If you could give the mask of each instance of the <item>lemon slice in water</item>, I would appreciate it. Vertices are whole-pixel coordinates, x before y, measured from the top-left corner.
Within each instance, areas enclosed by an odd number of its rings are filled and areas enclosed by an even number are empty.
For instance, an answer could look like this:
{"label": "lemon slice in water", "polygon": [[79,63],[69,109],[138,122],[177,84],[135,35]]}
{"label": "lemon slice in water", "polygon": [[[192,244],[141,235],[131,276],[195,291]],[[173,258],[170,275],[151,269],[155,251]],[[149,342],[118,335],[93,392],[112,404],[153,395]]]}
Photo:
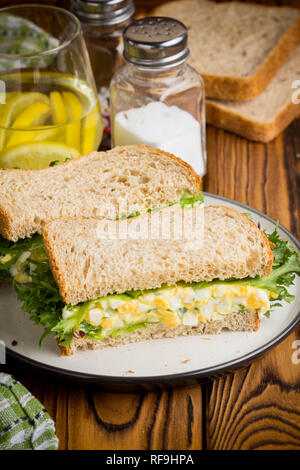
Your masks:
{"label": "lemon slice in water", "polygon": [[14,131],[14,134],[9,138],[7,143],[5,149],[18,145],[23,144],[30,142],[41,141],[48,141],[63,142],[63,130],[60,128],[45,126],[39,126],[38,130],[33,130],[36,128],[30,129],[29,127],[27,131]]}
{"label": "lemon slice in water", "polygon": [[66,143],[73,146],[80,151],[81,127],[80,119],[82,115],[82,106],[79,100],[74,93],[70,92],[63,92],[62,94],[65,106],[67,111],[68,121],[71,124],[67,124],[66,129]]}
{"label": "lemon slice in water", "polygon": [[15,93],[11,93],[7,99],[7,104],[1,105],[0,126],[0,150],[4,147],[4,143],[7,133],[6,129],[10,127],[18,115],[31,105],[36,101],[42,102],[50,106],[50,102],[49,98],[45,95],[41,93],[37,92],[17,92]]}
{"label": "lemon slice in water", "polygon": [[11,126],[14,129],[21,129],[33,126],[37,126],[42,125],[45,121],[50,115],[51,107],[47,104],[42,101],[36,101],[30,105],[23,111],[22,111],[14,121]]}
{"label": "lemon slice in water", "polygon": [[95,149],[95,142],[96,138],[101,138],[97,135],[102,132],[102,121],[100,113],[100,108],[98,103],[89,113],[85,118],[83,122],[82,131],[82,154],[89,153]]}
{"label": "lemon slice in water", "polygon": [[51,92],[50,94],[50,98],[52,106],[53,112],[53,122],[56,126],[57,125],[63,124],[67,122],[67,114],[63,99],[62,98],[61,93],[57,92]]}
{"label": "lemon slice in water", "polygon": [[33,140],[38,132],[39,131],[29,130],[22,131],[16,129],[24,129],[28,128],[42,125],[47,119],[51,113],[51,107],[47,104],[41,101],[36,101],[27,107],[15,120],[12,124],[11,128],[16,130],[12,132],[8,130],[8,136],[11,135],[7,141],[6,147],[10,147],[16,145]]}
{"label": "lemon slice in water", "polygon": [[67,159],[71,159],[79,157],[79,153],[78,150],[62,143],[46,142],[32,142],[27,144],[19,145],[9,148],[0,153],[0,167],[11,168],[34,169],[40,169],[48,167],[51,162],[63,163]]}

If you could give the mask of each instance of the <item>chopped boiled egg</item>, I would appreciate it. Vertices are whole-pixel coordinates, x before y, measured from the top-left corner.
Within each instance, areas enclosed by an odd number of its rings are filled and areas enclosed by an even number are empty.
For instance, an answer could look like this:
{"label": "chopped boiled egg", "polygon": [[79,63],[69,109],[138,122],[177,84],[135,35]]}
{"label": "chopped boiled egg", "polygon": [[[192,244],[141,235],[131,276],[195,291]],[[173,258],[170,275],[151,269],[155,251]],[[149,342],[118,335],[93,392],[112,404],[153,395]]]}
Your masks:
{"label": "chopped boiled egg", "polygon": [[72,309],[68,309],[70,308],[66,305],[63,309],[62,314],[63,319],[65,320],[73,316],[74,312],[74,310]]}
{"label": "chopped boiled egg", "polygon": [[101,309],[97,308],[93,308],[88,311],[88,317],[89,323],[91,323],[93,325],[99,325],[103,317],[103,312]]}
{"label": "chopped boiled egg", "polygon": [[106,329],[119,328],[120,328],[124,326],[124,322],[116,315],[110,318],[104,318],[101,323],[102,328]]}
{"label": "chopped boiled egg", "polygon": [[117,309],[123,305],[124,305],[125,301],[123,300],[118,299],[114,298],[110,298],[112,299],[108,299],[108,302],[111,308],[115,310],[116,309]]}
{"label": "chopped boiled egg", "polygon": [[182,324],[188,326],[197,326],[198,324],[198,316],[195,314],[190,313],[186,313],[183,317]]}
{"label": "chopped boiled egg", "polygon": [[25,267],[28,263],[27,259],[29,259],[31,255],[31,251],[26,251],[21,254],[21,255],[17,260],[9,269],[9,271],[12,277],[19,283],[28,283],[32,281],[32,279],[30,275],[25,272]]}

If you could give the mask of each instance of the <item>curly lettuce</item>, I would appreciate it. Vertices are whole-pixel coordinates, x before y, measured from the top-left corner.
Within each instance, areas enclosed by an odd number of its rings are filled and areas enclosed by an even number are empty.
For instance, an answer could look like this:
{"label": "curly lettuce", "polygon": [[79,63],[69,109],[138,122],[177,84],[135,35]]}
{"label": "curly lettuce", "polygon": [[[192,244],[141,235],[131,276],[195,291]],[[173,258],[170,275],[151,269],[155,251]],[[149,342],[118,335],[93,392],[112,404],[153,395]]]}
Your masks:
{"label": "curly lettuce", "polygon": [[42,325],[45,331],[40,340],[40,345],[41,345],[45,337],[52,333],[53,330],[60,321],[62,317],[62,311],[65,305],[59,293],[59,291],[54,279],[47,258],[43,262],[36,262],[36,268],[32,275],[32,279],[31,283],[25,284],[18,284],[15,280],[13,283],[15,289],[19,300],[24,303],[22,307],[23,311],[29,314],[31,320],[37,325]]}
{"label": "curly lettuce", "polygon": [[179,204],[182,208],[191,208],[196,207],[200,205],[204,202],[204,196],[200,190],[198,194],[192,194],[187,190],[186,189],[180,199]]}

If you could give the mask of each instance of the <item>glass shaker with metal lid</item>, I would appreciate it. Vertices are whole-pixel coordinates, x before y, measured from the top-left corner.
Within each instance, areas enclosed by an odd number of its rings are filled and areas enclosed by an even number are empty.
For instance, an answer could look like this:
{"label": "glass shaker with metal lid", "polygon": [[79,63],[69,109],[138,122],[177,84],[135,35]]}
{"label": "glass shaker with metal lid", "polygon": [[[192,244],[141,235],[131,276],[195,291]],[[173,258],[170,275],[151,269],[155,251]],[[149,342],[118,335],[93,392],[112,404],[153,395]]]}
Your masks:
{"label": "glass shaker with metal lid", "polygon": [[206,173],[205,109],[205,97],[203,79],[187,62],[189,55],[187,39],[187,28],[180,22],[171,18],[159,17],[149,17],[134,21],[125,28],[123,34],[125,66],[119,69],[115,74],[112,80],[110,90],[111,98],[112,146],[131,144],[143,144],[169,152],[190,164],[201,177]]}
{"label": "glass shaker with metal lid", "polygon": [[71,11],[77,16],[81,23],[85,40],[89,53],[98,92],[100,93],[102,87],[108,88],[111,79],[115,71],[120,65],[120,42],[124,27],[130,22],[135,10],[134,4],[132,0],[71,0]]}

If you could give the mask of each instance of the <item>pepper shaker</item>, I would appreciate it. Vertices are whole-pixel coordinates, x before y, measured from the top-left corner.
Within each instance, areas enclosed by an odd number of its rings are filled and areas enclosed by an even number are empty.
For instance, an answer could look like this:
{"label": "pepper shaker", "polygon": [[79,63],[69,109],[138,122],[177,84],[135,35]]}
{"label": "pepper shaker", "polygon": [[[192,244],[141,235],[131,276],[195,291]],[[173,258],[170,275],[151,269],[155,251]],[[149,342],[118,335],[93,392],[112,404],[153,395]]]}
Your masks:
{"label": "pepper shaker", "polygon": [[120,65],[120,44],[123,28],[130,22],[135,10],[134,4],[132,0],[71,0],[71,11],[77,16],[81,23],[95,78],[97,89],[100,94],[104,92],[103,88],[108,88],[111,79],[115,71]]}

